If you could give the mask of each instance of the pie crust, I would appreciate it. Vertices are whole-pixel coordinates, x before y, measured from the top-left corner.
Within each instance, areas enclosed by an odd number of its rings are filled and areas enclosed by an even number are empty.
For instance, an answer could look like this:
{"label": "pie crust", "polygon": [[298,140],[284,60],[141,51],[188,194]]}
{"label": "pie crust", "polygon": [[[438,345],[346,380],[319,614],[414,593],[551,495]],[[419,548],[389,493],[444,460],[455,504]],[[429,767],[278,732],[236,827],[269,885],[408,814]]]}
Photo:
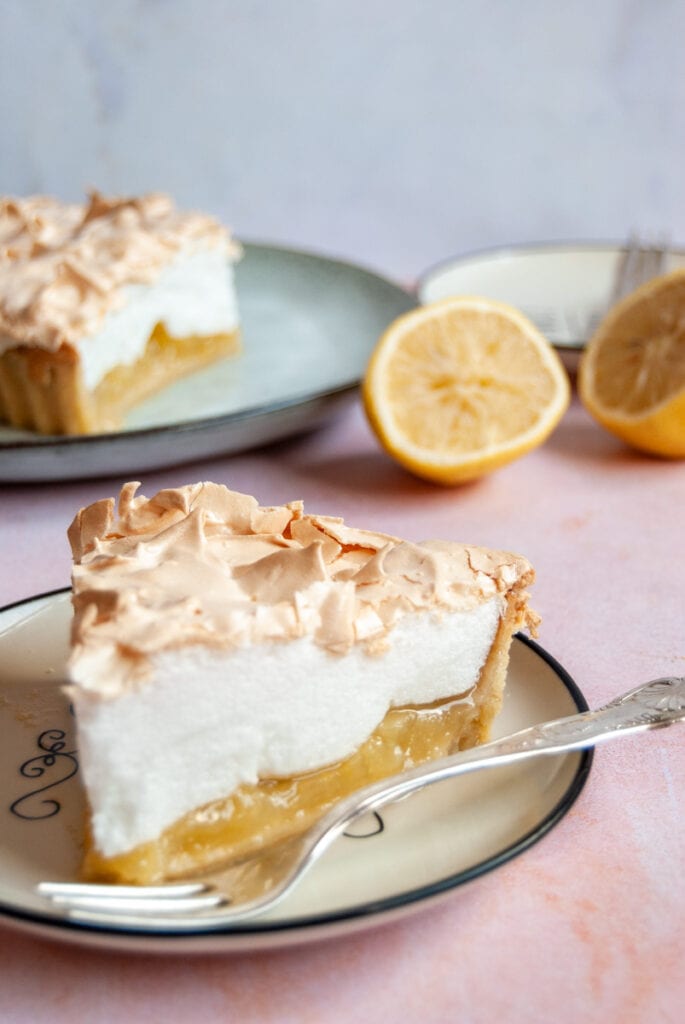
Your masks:
{"label": "pie crust", "polygon": [[237,354],[240,349],[239,330],[207,337],[195,336],[173,338],[161,323],[154,328],[142,356],[134,364],[118,366],[111,370],[91,392],[83,384],[78,354],[67,344],[54,351],[24,346],[8,350],[0,356],[0,418],[14,427],[28,429],[47,435],[77,435],[108,432],[119,429],[128,411],[140,402],[179,379],[220,359]]}

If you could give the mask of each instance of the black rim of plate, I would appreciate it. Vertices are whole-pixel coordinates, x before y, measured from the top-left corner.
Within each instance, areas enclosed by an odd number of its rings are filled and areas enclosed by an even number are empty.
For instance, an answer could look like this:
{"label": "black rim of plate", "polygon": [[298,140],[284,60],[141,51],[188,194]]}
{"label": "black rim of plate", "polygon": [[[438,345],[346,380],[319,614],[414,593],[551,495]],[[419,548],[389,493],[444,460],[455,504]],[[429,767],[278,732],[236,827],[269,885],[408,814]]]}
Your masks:
{"label": "black rim of plate", "polygon": [[[315,938],[318,931],[335,925],[380,915],[386,916],[400,910],[429,901],[482,877],[523,853],[542,839],[569,811],[580,795],[587,781],[593,760],[593,747],[579,752],[579,763],[572,779],[560,800],[538,823],[535,827],[504,849],[469,868],[432,883],[392,896],[355,905],[342,910],[290,919],[284,921],[246,924],[193,931],[166,929],[113,928],[102,925],[53,918],[36,912],[23,910],[0,903],[0,916],[37,925],[46,934],[57,938],[59,932],[65,930],[85,936],[89,934],[121,939],[156,940],[169,943],[169,950],[179,943],[205,942],[212,939],[235,940],[239,946],[240,937],[289,933],[303,933],[302,939]],[[589,706],[581,690],[565,668],[538,643],[521,633],[514,636],[548,665],[569,693],[579,712],[589,711]],[[70,588],[61,588],[10,603],[0,609],[0,615],[15,608],[69,593]]]}

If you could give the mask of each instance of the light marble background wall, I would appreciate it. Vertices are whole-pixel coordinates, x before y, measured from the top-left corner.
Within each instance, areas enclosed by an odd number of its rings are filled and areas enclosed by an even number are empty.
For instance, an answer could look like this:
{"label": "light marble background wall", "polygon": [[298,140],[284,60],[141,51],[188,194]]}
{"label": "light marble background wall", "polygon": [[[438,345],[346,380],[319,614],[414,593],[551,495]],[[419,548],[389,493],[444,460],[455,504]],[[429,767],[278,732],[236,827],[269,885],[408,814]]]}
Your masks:
{"label": "light marble background wall", "polygon": [[447,255],[483,246],[535,239],[621,238],[632,230],[685,243],[685,3],[681,0],[511,0],[232,0],[0,0],[0,190],[17,194],[39,191],[76,199],[89,184],[121,193],[164,188],[185,205],[207,208],[228,221],[242,237],[282,242],[344,255],[407,279]]}

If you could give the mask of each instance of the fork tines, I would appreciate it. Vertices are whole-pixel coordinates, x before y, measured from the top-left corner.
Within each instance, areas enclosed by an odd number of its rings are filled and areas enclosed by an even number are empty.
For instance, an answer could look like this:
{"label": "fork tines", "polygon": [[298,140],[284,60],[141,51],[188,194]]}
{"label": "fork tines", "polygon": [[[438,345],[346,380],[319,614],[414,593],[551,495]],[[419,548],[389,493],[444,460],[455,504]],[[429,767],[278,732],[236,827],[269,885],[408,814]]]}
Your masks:
{"label": "fork tines", "polygon": [[90,910],[117,915],[124,913],[147,914],[168,913],[172,914],[211,909],[229,904],[227,898],[211,887],[201,882],[153,886],[135,886],[80,883],[41,882],[37,888],[40,894],[49,898],[55,905],[75,910]]}
{"label": "fork tines", "polygon": [[653,277],[657,276],[663,271],[667,250],[663,243],[655,244],[648,244],[640,240],[638,236],[632,235],[621,253],[614,277],[610,299],[610,306],[614,304],[634,290],[641,284]]}

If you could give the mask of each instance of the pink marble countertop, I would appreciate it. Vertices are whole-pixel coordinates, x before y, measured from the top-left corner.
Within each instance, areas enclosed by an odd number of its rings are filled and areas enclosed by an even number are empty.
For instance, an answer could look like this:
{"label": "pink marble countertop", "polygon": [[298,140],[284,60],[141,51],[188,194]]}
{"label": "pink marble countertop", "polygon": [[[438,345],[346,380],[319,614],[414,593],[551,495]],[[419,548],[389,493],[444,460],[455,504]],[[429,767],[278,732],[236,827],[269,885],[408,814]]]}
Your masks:
{"label": "pink marble countertop", "polygon": [[[522,856],[414,916],[349,936],[276,952],[186,957],[115,953],[61,945],[0,927],[1,1021],[44,1022],[242,1022],[465,1022],[653,1024],[682,1021],[685,995],[685,726],[598,748],[587,788],[560,825]],[[540,642],[574,676],[591,705],[652,677],[685,674],[685,464],[664,462],[632,453],[598,427],[576,403],[544,447],[478,483],[443,490],[408,476],[379,450],[357,405],[326,430],[251,453],[143,475],[143,491],[207,478],[256,495],[265,504],[303,497],[309,510],[343,515],[352,523],[418,539],[441,536],[526,553],[538,571],[533,604],[543,617]],[[66,585],[70,574],[65,529],[77,507],[118,490],[120,478],[71,483],[5,487],[0,492],[0,605]]]}

